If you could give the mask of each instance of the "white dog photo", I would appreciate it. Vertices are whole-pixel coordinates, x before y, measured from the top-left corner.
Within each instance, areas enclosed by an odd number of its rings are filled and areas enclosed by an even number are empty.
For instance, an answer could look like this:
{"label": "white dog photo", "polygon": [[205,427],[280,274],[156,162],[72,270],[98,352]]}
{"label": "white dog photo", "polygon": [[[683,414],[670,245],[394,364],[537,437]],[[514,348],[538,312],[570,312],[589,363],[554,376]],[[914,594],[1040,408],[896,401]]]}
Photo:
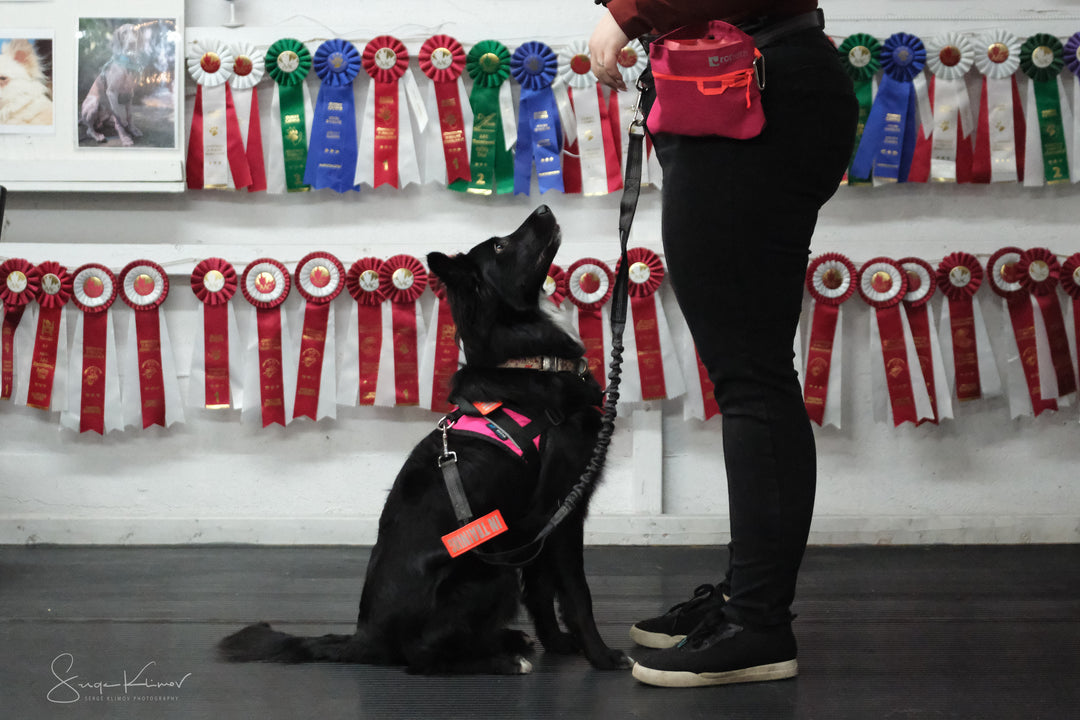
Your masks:
{"label": "white dog photo", "polygon": [[52,38],[0,37],[0,132],[10,133],[49,132],[53,131],[52,66]]}

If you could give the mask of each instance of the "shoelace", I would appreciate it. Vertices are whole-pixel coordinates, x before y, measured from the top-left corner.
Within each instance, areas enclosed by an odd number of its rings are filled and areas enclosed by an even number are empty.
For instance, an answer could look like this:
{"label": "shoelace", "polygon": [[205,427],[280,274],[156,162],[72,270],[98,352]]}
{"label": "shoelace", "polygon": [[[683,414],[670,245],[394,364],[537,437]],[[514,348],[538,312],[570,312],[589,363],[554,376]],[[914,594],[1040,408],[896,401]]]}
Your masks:
{"label": "shoelace", "polygon": [[691,598],[683,602],[676,604],[669,609],[666,614],[670,614],[674,613],[678,616],[683,612],[695,608],[711,598],[716,592],[717,586],[706,584],[702,584],[695,589]]}

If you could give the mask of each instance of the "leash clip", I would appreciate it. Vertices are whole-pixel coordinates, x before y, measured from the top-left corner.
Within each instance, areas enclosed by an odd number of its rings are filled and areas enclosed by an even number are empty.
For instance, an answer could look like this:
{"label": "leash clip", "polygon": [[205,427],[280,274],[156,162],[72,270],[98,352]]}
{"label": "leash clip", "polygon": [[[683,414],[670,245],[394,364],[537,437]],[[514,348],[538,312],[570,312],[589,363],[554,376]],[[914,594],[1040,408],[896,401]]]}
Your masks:
{"label": "leash clip", "polygon": [[633,117],[628,127],[628,132],[631,136],[644,134],[644,125],[645,119],[641,109],[641,102],[645,88],[639,81],[637,86],[638,90],[638,94],[633,106]]}
{"label": "leash clip", "polygon": [[437,429],[441,430],[443,451],[437,461],[438,467],[442,468],[447,465],[456,463],[457,455],[455,451],[450,451],[448,447],[448,430],[453,426],[454,422],[447,416],[443,416],[437,424]]}

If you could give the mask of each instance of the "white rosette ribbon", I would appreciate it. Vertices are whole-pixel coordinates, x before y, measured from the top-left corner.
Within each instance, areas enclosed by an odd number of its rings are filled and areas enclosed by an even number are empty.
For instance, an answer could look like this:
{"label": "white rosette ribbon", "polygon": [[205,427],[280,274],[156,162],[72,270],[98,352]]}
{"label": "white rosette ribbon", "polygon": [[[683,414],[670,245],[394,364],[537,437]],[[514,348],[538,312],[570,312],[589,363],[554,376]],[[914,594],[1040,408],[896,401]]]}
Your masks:
{"label": "white rosette ribbon", "polygon": [[1016,182],[1019,177],[1017,165],[1014,113],[1014,76],[1020,65],[1021,41],[1015,34],[1003,29],[996,29],[980,35],[974,42],[976,68],[984,76],[978,126],[975,167],[986,167],[982,179],[976,169],[976,181],[997,182]]}
{"label": "white rosette ribbon", "polygon": [[266,190],[267,185],[262,140],[257,87],[266,74],[265,61],[265,53],[246,40],[233,41],[231,48],[234,58],[233,71],[229,81],[241,137],[247,158],[252,182],[247,189],[252,192]]}
{"label": "white rosette ribbon", "polygon": [[197,83],[196,112],[193,117],[192,133],[201,132],[201,157],[197,151],[198,144],[194,142],[189,145],[189,188],[196,189],[198,179],[192,176],[193,164],[202,162],[202,187],[208,189],[232,187],[227,150],[227,82],[233,72],[234,58],[231,49],[225,43],[215,40],[197,40],[188,45],[187,66],[189,73]]}
{"label": "white rosette ribbon", "polygon": [[566,127],[576,127],[576,136],[567,131],[564,151],[566,180],[570,181],[571,174],[575,174],[575,164],[579,166],[581,178],[581,192],[587,196],[607,194],[621,187],[621,169],[610,114],[610,107],[602,86],[598,84],[591,70],[591,61],[586,43],[578,39],[568,45],[558,54],[558,78],[571,89],[573,103],[571,123]]}
{"label": "white rosette ribbon", "polygon": [[926,42],[927,66],[934,77],[933,136],[930,179],[937,181],[954,181],[958,179],[957,160],[966,162],[970,159],[975,123],[964,78],[975,62],[974,46],[966,35],[954,31],[937,36]]}

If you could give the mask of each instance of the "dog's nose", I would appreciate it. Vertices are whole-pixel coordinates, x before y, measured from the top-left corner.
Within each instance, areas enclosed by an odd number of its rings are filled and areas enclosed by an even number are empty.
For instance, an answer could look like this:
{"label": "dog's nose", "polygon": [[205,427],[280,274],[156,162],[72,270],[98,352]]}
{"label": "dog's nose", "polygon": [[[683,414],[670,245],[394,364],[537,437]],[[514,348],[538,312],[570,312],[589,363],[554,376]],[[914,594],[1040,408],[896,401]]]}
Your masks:
{"label": "dog's nose", "polygon": [[547,214],[551,212],[548,206],[546,204],[538,207],[535,211],[535,215],[543,215]]}

